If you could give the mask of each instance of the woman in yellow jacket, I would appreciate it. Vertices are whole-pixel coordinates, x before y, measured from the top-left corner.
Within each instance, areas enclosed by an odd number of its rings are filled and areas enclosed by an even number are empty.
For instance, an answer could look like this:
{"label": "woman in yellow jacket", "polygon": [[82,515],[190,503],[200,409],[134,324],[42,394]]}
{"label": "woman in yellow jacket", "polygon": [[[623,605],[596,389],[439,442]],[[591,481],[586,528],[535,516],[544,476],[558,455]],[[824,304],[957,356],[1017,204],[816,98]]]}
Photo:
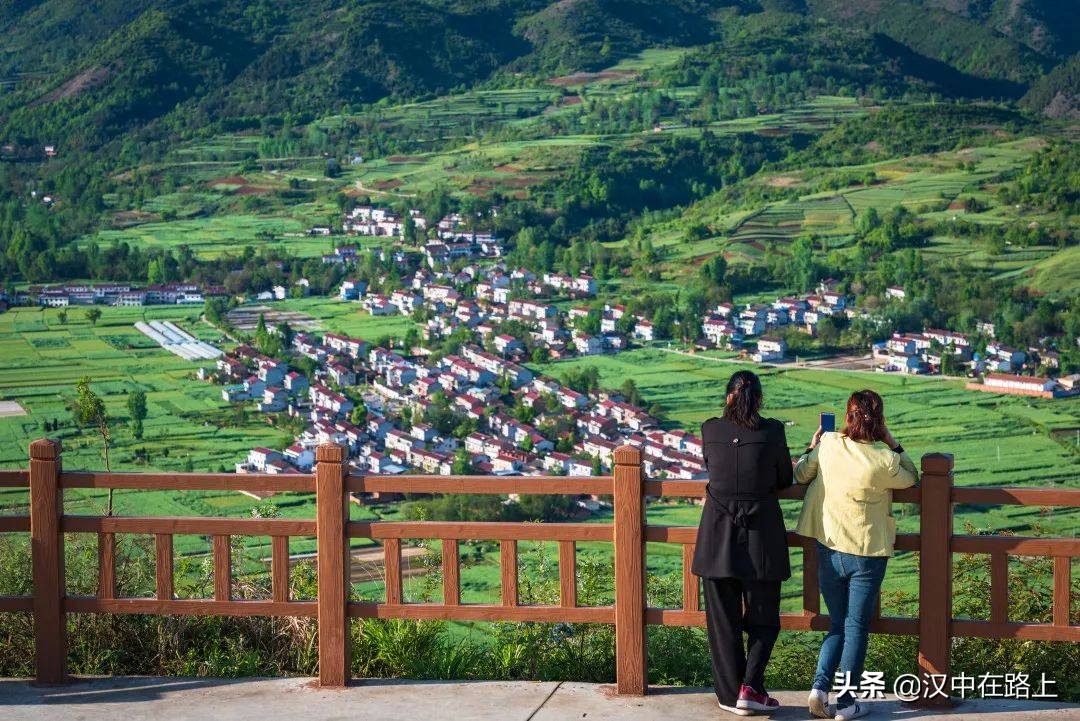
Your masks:
{"label": "woman in yellow jacket", "polygon": [[881,396],[871,390],[853,392],[846,405],[846,427],[840,432],[816,432],[808,450],[798,461],[794,471],[796,482],[810,483],[796,530],[798,534],[818,540],[819,585],[830,615],[830,629],[823,642],[808,703],[812,715],[829,719],[828,695],[839,665],[845,686],[837,698],[835,720],[848,721],[869,712],[867,705],[858,703],[851,687],[857,687],[862,677],[868,639],[868,632],[889,557],[893,554],[896,528],[891,509],[893,489],[909,488],[919,480],[915,465],[886,427]]}

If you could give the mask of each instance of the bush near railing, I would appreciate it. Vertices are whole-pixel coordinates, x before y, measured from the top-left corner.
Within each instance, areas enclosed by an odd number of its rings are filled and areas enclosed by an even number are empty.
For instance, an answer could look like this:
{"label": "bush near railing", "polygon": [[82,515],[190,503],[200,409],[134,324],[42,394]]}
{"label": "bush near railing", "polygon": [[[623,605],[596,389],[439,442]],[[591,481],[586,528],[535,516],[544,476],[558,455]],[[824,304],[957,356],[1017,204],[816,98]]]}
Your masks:
{"label": "bush near railing", "polygon": [[[317,675],[316,619],[300,618],[70,614],[68,623],[70,672],[91,675],[162,675],[223,677]],[[603,624],[490,623],[462,640],[445,622],[364,618],[351,624],[352,671],[355,676],[374,678],[615,681],[614,626]],[[953,644],[953,673],[1044,673],[1057,681],[1056,690],[1063,700],[1080,701],[1080,643],[959,638]],[[700,627],[654,626],[648,635],[649,681],[655,684],[710,686],[711,680],[706,637]],[[774,651],[767,678],[769,688],[809,688],[822,633],[784,632]],[[1019,567],[1010,572],[1010,616],[1044,622],[1052,620],[1052,602],[1040,585],[1052,572],[1050,558],[1018,557]],[[956,616],[985,617],[989,614],[989,557],[959,554],[953,568]],[[0,613],[0,677],[33,676],[33,623],[28,613]],[[154,555],[152,540],[133,537],[118,549],[117,584],[126,596],[153,589]],[[866,668],[884,671],[889,683],[901,673],[917,673],[918,637],[873,634]],[[0,594],[30,593],[30,558],[27,539],[0,533]],[[559,579],[556,565],[540,545],[533,556],[521,559],[530,567],[520,586],[521,603],[558,603]],[[89,537],[73,534],[68,540],[67,580],[74,593],[90,592],[97,582],[96,546]],[[594,603],[614,585],[609,566],[582,560],[579,564],[579,597],[583,603]],[[682,576],[678,571],[650,578],[649,606],[674,607],[682,601]],[[314,597],[316,590],[314,566],[302,561],[289,574],[293,598]],[[178,590],[197,592],[213,579],[197,562],[177,577]],[[238,583],[237,597],[265,597],[270,575],[244,576]],[[906,614],[918,604],[914,594],[895,593],[887,605]],[[434,553],[428,594],[439,590],[438,556]]]}

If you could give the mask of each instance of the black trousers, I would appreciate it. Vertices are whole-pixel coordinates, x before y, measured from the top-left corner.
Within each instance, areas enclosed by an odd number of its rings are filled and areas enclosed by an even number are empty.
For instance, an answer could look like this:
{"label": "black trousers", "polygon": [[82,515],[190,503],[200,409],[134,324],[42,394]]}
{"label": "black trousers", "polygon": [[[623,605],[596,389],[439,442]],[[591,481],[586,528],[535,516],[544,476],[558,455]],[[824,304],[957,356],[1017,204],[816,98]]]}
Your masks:
{"label": "black trousers", "polygon": [[[715,688],[719,702],[727,706],[735,706],[739,695],[740,685],[745,684],[760,692],[764,692],[764,676],[766,667],[780,630],[779,610],[781,594],[781,581],[753,581],[730,578],[717,579],[703,578],[704,594],[708,636]],[[743,638],[744,631],[748,637],[745,649]]]}

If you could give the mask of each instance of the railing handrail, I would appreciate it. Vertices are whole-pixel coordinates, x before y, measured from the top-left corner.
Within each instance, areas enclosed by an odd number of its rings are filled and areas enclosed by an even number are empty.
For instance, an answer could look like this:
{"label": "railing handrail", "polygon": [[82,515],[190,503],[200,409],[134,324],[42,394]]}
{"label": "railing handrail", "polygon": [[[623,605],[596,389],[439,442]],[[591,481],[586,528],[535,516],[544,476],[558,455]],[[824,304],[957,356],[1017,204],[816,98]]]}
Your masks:
{"label": "railing handrail", "polygon": [[[615,623],[618,691],[627,694],[643,694],[647,686],[645,649],[648,625],[705,625],[698,578],[689,573],[697,527],[647,524],[646,497],[703,497],[705,480],[644,479],[640,450],[626,445],[615,450],[612,475],[599,477],[535,476],[384,476],[351,473],[341,446],[320,445],[313,474],[150,473],[62,471],[59,441],[41,440],[31,443],[29,470],[0,470],[0,487],[30,488],[30,514],[0,517],[0,533],[31,532],[33,595],[0,597],[0,611],[29,611],[34,615],[36,676],[40,682],[59,683],[65,680],[67,612],[316,617],[319,621],[320,682],[337,687],[349,681],[349,618],[386,618]],[[875,617],[871,631],[920,636],[919,664],[926,673],[949,673],[951,638],[959,636],[1080,641],[1080,626],[1070,624],[1071,560],[1080,556],[1080,539],[955,534],[953,527],[954,504],[1009,504],[1080,507],[1080,489],[987,487],[953,487],[951,455],[929,453],[922,458],[922,486],[893,492],[893,502],[920,504],[919,532],[897,534],[896,550],[920,552],[919,618]],[[349,520],[350,494],[364,492],[611,495],[615,502],[610,523],[548,523]],[[71,515],[63,512],[63,490],[77,488],[314,492],[315,518],[160,517]],[[1008,557],[1019,555],[1054,558],[1052,623],[1021,623],[1008,620]],[[953,552],[989,554],[991,558],[991,617],[989,622],[951,617],[951,558]],[[558,605],[520,605],[518,596],[519,541],[550,541],[558,543],[560,588]],[[401,567],[402,540],[413,538],[441,540],[443,597],[440,603],[403,603]],[[458,542],[470,539],[499,541],[501,603],[462,604]],[[175,599],[173,576],[173,535],[198,534],[212,538],[214,593],[213,599]],[[154,598],[117,598],[114,551],[117,533],[153,534],[156,566]],[[232,536],[271,536],[271,599],[240,600],[232,597]],[[678,608],[650,608],[645,601],[645,544],[651,542],[682,544],[683,604]],[[615,603],[596,607],[577,605],[576,543],[614,543]],[[90,597],[68,595],[63,588],[64,533],[97,533],[99,562],[98,595]],[[382,540],[386,602],[349,601],[349,556],[354,538]],[[804,551],[803,612],[781,614],[784,629],[824,630],[830,621],[820,611],[815,542],[788,531],[787,543]],[[318,592],[315,600],[291,600],[288,587],[289,537],[315,537],[317,546]],[[807,487],[799,485],[778,492],[782,499],[802,499]]]}
{"label": "railing handrail", "polygon": [[[385,475],[352,473],[347,476],[348,492],[459,493],[463,494],[612,495],[611,476],[566,476],[544,475],[503,476],[481,475]],[[173,490],[280,492],[314,492],[315,472],[288,475],[265,473],[94,471],[61,471],[58,485],[64,489]],[[973,505],[1026,505],[1052,507],[1080,507],[1080,489],[1013,486],[957,486],[952,488],[952,502]],[[705,495],[706,479],[647,479],[642,483],[646,497],[699,498]],[[29,472],[24,469],[0,469],[0,488],[30,488]],[[892,502],[897,503],[921,503],[921,488],[917,487],[892,491]],[[807,484],[795,484],[778,492],[778,497],[785,500],[803,500]]]}

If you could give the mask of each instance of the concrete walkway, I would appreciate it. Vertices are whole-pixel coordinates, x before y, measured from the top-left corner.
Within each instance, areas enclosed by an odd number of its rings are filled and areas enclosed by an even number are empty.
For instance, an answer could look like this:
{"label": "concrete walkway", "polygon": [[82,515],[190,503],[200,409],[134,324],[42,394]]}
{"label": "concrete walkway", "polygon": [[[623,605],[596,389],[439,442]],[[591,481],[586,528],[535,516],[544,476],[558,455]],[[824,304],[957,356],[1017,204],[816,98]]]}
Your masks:
{"label": "concrete walkway", "polygon": [[[564,682],[429,682],[390,680],[358,681],[345,690],[323,690],[315,687],[310,679],[228,679],[120,677],[78,680],[65,687],[39,688],[19,680],[0,680],[0,720],[9,721],[141,720],[186,721],[446,721],[453,719],[489,721],[689,721],[701,719],[728,721],[740,718],[719,710],[711,690],[659,687],[643,698],[613,698],[610,685]],[[907,708],[894,701],[873,702],[874,712],[867,718],[885,721],[942,717],[957,721],[1080,721],[1080,705],[1006,700],[968,700],[946,713]],[[775,692],[785,706],[770,717],[779,721],[809,720],[804,691]]]}

